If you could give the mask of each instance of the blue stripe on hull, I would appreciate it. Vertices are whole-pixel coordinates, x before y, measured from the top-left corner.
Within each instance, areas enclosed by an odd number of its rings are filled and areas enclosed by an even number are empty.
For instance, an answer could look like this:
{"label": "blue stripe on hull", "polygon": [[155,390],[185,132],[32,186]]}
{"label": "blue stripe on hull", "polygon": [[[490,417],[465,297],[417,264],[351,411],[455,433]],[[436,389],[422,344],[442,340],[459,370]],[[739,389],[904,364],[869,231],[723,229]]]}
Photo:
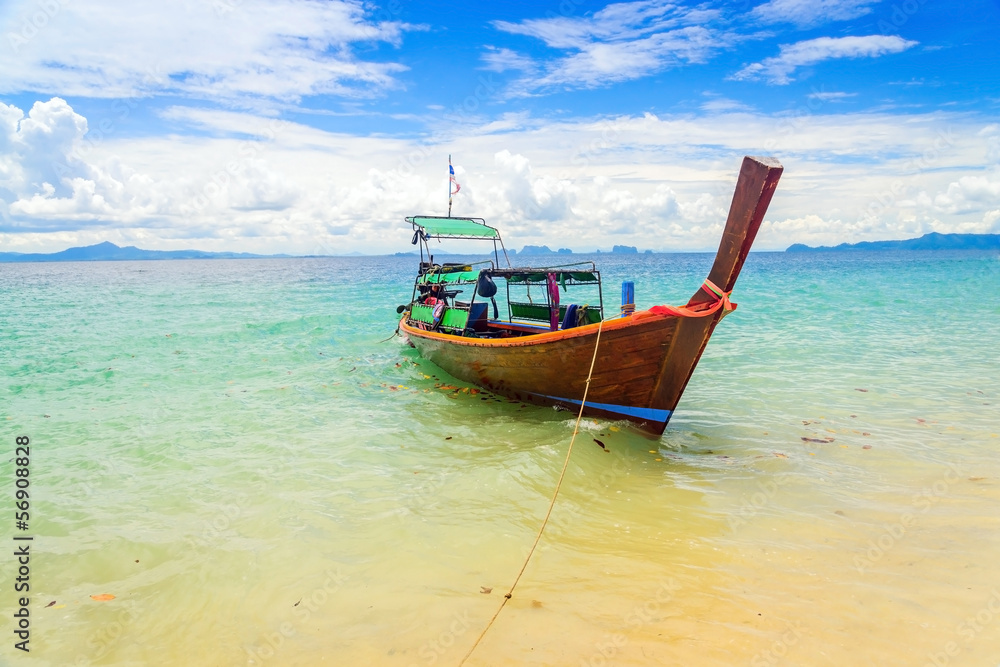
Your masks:
{"label": "blue stripe on hull", "polygon": [[[666,423],[669,419],[671,415],[671,411],[648,408],[636,407],[602,403],[597,403],[588,401],[587,406],[606,411],[637,419],[641,419],[653,422],[662,423]],[[583,401],[555,396],[538,394],[534,395],[557,401],[580,405]]]}

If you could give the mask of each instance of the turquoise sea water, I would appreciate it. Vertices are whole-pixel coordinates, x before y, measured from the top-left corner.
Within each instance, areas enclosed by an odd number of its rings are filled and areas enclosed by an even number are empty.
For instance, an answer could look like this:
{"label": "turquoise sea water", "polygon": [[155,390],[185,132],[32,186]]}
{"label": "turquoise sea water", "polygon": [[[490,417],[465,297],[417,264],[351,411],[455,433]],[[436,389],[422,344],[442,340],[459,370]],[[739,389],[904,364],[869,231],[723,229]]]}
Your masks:
{"label": "turquoise sea water", "polygon": [[[573,415],[468,392],[395,337],[396,305],[408,301],[416,259],[399,258],[0,264],[0,494],[8,498],[0,569],[1,663],[48,665],[458,665],[516,577],[548,504],[573,430]],[[586,420],[548,530],[512,598],[467,665],[844,665],[996,665],[1000,659],[1000,286],[1000,257],[995,253],[900,253],[752,254],[733,295],[740,308],[719,326],[663,438],[650,440],[622,423]],[[707,273],[712,255],[604,256],[599,262],[612,299],[622,278],[635,279],[639,307],[685,301]],[[32,535],[30,655],[14,650],[14,535]],[[26,533],[13,526],[15,437],[30,436],[31,521]]]}

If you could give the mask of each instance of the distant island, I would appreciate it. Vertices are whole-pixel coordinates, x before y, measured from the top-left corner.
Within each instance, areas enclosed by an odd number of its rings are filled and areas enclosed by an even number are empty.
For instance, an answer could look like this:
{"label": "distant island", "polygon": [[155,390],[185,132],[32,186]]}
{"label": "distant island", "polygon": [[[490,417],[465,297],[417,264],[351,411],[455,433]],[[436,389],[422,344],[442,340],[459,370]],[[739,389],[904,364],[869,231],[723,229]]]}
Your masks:
{"label": "distant island", "polygon": [[[573,250],[566,248],[560,248],[557,250],[553,250],[546,245],[525,245],[518,254],[523,255],[562,254],[573,254]],[[618,245],[614,245],[611,251],[612,254],[638,254],[639,250],[634,246]],[[652,254],[653,250],[645,250],[644,253],[648,254]],[[598,248],[595,252],[599,255],[602,251]]]}
{"label": "distant island", "polygon": [[145,260],[178,259],[237,259],[283,257],[291,257],[287,255],[259,255],[248,253],[220,252],[210,252],[195,250],[160,251],[140,249],[134,246],[121,247],[111,242],[104,242],[90,246],[69,248],[63,251],[52,253],[16,253],[10,252],[0,253],[0,262],[49,262],[72,261]]}
{"label": "distant island", "polygon": [[812,247],[802,244],[793,244],[787,248],[785,252],[816,252],[862,250],[867,251],[906,250],[956,250],[979,249],[983,250],[1000,249],[1000,234],[944,234],[933,232],[918,238],[903,240],[862,242],[851,244],[845,243],[835,246],[826,246]]}
{"label": "distant island", "polygon": [[518,254],[517,251],[507,251],[510,253],[524,255],[555,254],[573,254],[572,250],[568,248],[560,248],[554,251],[546,245],[537,246],[533,245],[525,245]]}

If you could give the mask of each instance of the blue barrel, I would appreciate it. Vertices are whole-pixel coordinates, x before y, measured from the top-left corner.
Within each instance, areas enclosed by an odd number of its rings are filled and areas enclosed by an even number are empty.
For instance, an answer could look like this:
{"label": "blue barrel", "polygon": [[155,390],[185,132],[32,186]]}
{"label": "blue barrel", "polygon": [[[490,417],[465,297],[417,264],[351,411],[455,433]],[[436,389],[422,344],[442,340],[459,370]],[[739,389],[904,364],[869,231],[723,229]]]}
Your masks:
{"label": "blue barrel", "polygon": [[622,299],[621,312],[623,317],[630,316],[635,309],[634,286],[634,281],[623,281],[622,286]]}

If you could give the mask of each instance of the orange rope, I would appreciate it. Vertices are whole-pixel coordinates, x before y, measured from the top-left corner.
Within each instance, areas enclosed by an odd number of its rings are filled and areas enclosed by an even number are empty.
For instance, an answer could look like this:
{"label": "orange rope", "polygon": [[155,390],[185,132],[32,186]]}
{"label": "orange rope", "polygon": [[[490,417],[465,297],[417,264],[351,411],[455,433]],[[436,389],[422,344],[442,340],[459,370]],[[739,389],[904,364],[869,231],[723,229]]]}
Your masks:
{"label": "orange rope", "polygon": [[648,309],[649,314],[670,315],[678,317],[705,317],[716,313],[721,308],[724,315],[736,309],[737,305],[729,300],[731,292],[724,292],[711,281],[706,279],[703,284],[703,288],[717,297],[709,308],[695,310],[690,306],[676,306],[662,305],[654,306]]}
{"label": "orange rope", "polygon": [[512,597],[514,590],[525,571],[536,549],[549,520],[567,471],[576,438],[578,434],[583,412],[585,406],[595,364],[603,326],[602,320],[598,327],[592,359],[580,407],[573,432],[556,486],[547,511],[534,541],[521,568],[508,592],[504,597],[495,613],[472,646],[459,663],[459,667],[463,666],[476,649],[495,621],[506,604]]}

